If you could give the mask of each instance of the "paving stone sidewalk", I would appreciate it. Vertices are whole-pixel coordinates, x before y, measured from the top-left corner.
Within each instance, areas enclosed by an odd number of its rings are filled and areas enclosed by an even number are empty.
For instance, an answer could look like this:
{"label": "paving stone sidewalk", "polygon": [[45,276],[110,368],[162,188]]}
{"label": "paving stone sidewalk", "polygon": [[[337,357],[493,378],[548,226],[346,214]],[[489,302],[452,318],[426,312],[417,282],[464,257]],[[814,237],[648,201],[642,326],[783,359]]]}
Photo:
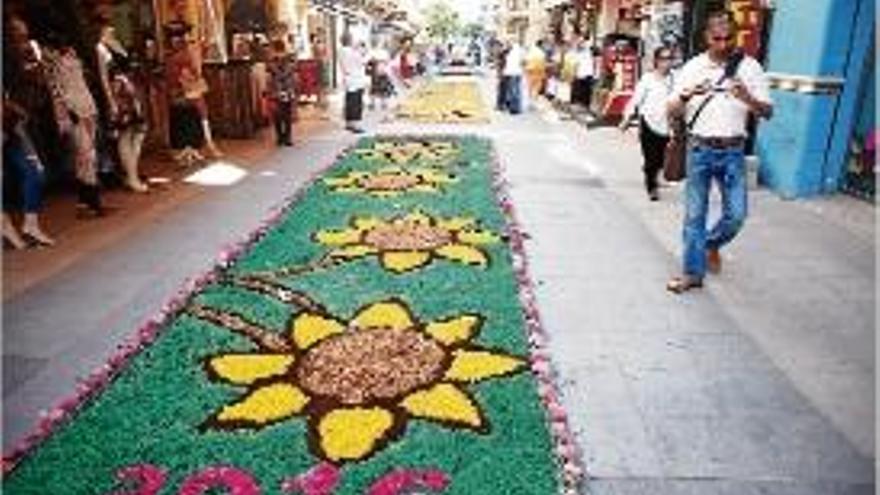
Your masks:
{"label": "paving stone sidewalk", "polygon": [[636,137],[608,128],[586,130],[575,122],[563,121],[544,108],[525,118],[502,117],[515,131],[498,139],[509,166],[519,210],[533,238],[530,246],[543,314],[550,331],[568,405],[585,454],[590,494],[874,494],[874,423],[875,275],[874,207],[845,197],[795,202],[783,201],[766,190],[751,191],[751,216],[742,235],[725,254],[725,271],[702,291],[679,298],[664,291],[665,279],[679,269],[681,220],[680,186],[665,188],[661,203],[649,203],[643,189]]}

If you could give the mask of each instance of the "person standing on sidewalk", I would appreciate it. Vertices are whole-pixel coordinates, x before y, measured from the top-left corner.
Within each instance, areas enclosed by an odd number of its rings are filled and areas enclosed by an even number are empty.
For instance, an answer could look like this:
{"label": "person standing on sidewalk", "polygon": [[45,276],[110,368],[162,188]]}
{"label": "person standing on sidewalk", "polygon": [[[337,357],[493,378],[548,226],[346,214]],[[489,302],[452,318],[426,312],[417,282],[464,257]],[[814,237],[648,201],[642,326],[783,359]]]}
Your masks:
{"label": "person standing on sidewalk", "polygon": [[673,60],[672,50],[667,47],[659,47],[654,52],[653,62],[655,70],[644,74],[638,83],[624,111],[624,116],[620,124],[620,129],[625,132],[636,114],[639,118],[639,138],[644,161],[643,171],[646,190],[651,201],[659,201],[658,184],[658,175],[663,166],[665,151],[669,138],[669,127],[666,106],[673,89],[673,79],[671,71]]}
{"label": "person standing on sidewalk", "polygon": [[[702,286],[706,270],[717,273],[721,270],[720,249],[734,238],[743,226],[747,211],[747,188],[744,155],[748,114],[767,119],[772,115],[772,104],[764,71],[757,61],[733,48],[735,26],[730,11],[718,11],[708,14],[705,32],[707,51],[690,60],[682,69],[668,104],[668,113],[673,117],[684,114],[689,141],[687,180],[685,188],[685,213],[683,235],[684,246],[683,273],[668,282],[667,289],[678,294]],[[707,219],[710,185],[716,180],[721,194],[722,213],[718,222],[707,232]]]}
{"label": "person standing on sidewalk", "polygon": [[340,66],[345,89],[344,116],[346,123],[345,128],[354,133],[362,133],[365,131],[360,126],[363,114],[363,98],[365,89],[367,85],[366,62],[366,56],[360,48],[353,46],[351,34],[345,33],[342,37],[343,46],[340,58]]}
{"label": "person standing on sidewalk", "polygon": [[502,75],[505,97],[505,109],[514,115],[522,113],[522,84],[524,60],[522,47],[516,39],[511,41],[509,49],[504,57],[504,65],[502,71]]}
{"label": "person standing on sidewalk", "polygon": [[589,112],[592,98],[592,94],[595,72],[595,61],[593,55],[592,49],[583,36],[577,36],[575,41],[574,62],[576,68],[572,85],[571,96],[571,103],[574,105],[581,105]]}
{"label": "person standing on sidewalk", "polygon": [[526,56],[525,65],[525,70],[528,84],[529,98],[531,101],[535,101],[541,93],[543,89],[546,72],[546,54],[542,46],[543,40],[538,40],[529,49]]}
{"label": "person standing on sidewalk", "polygon": [[276,142],[278,146],[293,146],[292,139],[292,122],[294,106],[296,101],[295,90],[295,75],[294,65],[291,54],[287,53],[287,49],[284,40],[275,40],[273,43],[270,63],[267,69],[269,76],[267,87],[267,93],[273,107],[273,119],[276,135]]}

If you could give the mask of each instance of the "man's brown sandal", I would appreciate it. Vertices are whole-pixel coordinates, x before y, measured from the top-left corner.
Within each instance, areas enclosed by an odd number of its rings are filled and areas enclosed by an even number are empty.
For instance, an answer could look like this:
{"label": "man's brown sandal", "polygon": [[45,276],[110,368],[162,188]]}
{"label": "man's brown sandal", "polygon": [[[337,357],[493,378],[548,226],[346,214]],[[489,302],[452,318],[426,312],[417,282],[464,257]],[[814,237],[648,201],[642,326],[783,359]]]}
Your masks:
{"label": "man's brown sandal", "polygon": [[669,291],[677,294],[681,294],[695,288],[703,288],[703,281],[700,279],[696,279],[685,276],[679,276],[673,278],[668,282],[666,287]]}
{"label": "man's brown sandal", "polygon": [[707,264],[707,269],[710,273],[715,274],[719,274],[722,270],[722,259],[719,251],[710,249],[711,250],[707,250],[706,260]]}

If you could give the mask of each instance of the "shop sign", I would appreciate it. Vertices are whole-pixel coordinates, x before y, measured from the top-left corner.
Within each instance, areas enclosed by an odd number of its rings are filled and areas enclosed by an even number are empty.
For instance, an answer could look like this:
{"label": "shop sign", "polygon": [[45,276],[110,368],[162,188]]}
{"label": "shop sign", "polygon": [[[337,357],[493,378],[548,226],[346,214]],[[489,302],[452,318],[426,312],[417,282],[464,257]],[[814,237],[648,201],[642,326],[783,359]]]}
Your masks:
{"label": "shop sign", "polygon": [[650,23],[648,35],[646,42],[646,53],[652,53],[655,48],[662,46],[669,46],[680,45],[684,37],[684,7],[683,2],[674,2],[663,4],[655,4],[651,6],[650,15]]}
{"label": "shop sign", "polygon": [[728,0],[728,9],[734,14],[734,18],[737,25],[737,46],[741,47],[750,55],[757,58],[761,50],[761,37],[764,18],[764,12],[763,7],[765,0]]}

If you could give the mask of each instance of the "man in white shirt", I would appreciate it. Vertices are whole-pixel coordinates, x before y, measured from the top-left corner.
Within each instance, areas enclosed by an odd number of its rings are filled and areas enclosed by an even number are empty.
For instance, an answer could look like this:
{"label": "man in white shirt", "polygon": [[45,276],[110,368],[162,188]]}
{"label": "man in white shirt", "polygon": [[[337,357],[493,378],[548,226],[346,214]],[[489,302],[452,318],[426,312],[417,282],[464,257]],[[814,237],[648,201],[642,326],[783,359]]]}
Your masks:
{"label": "man in white shirt", "polygon": [[359,124],[362,119],[363,111],[363,98],[365,89],[368,83],[368,79],[366,71],[366,55],[361,47],[352,46],[352,36],[346,32],[342,37],[342,46],[340,57],[340,68],[345,89],[344,115],[346,123],[346,129],[355,133],[363,133],[364,131]]}
{"label": "man in white shirt", "polygon": [[502,74],[503,81],[502,86],[506,92],[505,98],[506,108],[511,114],[519,114],[522,110],[522,83],[524,56],[522,48],[518,41],[513,40],[506,54],[503,67]]}
{"label": "man in white shirt", "polygon": [[576,60],[575,78],[573,83],[571,103],[575,104],[579,104],[589,109],[590,105],[593,85],[595,74],[595,63],[592,50],[585,38],[579,37],[577,41],[575,56]]}
{"label": "man in white shirt", "polygon": [[[683,274],[670,280],[666,288],[678,294],[702,286],[706,271],[717,273],[721,268],[720,249],[735,237],[745,222],[747,207],[744,149],[747,132],[746,125],[749,114],[768,119],[772,113],[772,104],[765,75],[759,63],[733,48],[735,22],[729,11],[717,11],[708,15],[705,32],[707,51],[690,60],[681,70],[667,108],[671,117],[684,115],[689,131],[689,151],[686,190],[686,208],[683,237],[684,241]],[[713,180],[718,182],[722,198],[722,213],[718,222],[707,231],[708,196]]]}

